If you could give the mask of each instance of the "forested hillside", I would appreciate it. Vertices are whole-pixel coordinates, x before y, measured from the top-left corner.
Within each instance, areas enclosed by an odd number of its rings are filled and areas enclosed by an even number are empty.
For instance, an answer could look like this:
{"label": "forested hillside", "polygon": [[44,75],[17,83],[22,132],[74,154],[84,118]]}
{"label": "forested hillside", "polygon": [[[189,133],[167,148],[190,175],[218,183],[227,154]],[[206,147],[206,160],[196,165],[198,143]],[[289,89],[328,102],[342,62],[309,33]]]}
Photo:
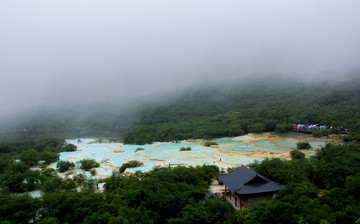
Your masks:
{"label": "forested hillside", "polygon": [[230,84],[203,84],[181,91],[176,91],[166,96],[145,99],[141,102],[137,101],[124,103],[116,102],[110,102],[89,106],[49,108],[30,113],[12,124],[1,126],[0,137],[7,137],[31,138],[46,135],[72,137],[97,136],[108,136],[114,138],[121,138],[127,143],[133,143],[142,144],[157,141],[170,141],[194,138],[209,138],[241,135],[251,132],[273,131],[286,132],[293,123],[328,125],[333,127],[342,126],[352,130],[358,130],[360,126],[360,80],[355,78],[345,81],[334,83],[301,81],[295,81],[259,78]]}
{"label": "forested hillside", "polygon": [[113,137],[120,137],[123,132],[132,128],[138,121],[138,112],[134,110],[138,105],[124,105],[118,102],[110,102],[106,102],[92,105],[83,106],[85,105],[73,106],[59,105],[54,108],[41,108],[35,111],[28,111],[28,113],[19,118],[10,120],[6,123],[0,126],[0,138],[7,139],[11,138],[20,139],[29,139],[38,138],[42,136],[65,137],[79,137],[90,136]]}
{"label": "forested hillside", "polygon": [[335,128],[343,126],[356,131],[360,128],[360,84],[359,80],[334,84],[265,80],[255,82],[224,86],[213,86],[190,92],[168,102],[157,105],[152,105],[144,110],[138,127],[126,133],[124,137],[125,143],[135,143],[140,144],[158,141],[169,141],[196,138],[203,138],[208,139],[216,137],[235,136],[252,132],[275,131],[283,132],[289,130],[292,124],[296,123],[329,125]]}

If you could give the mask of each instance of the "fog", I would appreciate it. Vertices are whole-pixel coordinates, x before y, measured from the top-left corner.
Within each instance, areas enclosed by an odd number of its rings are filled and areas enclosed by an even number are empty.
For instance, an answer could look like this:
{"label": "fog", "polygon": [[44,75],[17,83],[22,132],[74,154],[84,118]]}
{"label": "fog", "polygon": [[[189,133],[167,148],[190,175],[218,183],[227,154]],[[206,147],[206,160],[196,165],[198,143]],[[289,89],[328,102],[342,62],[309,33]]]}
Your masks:
{"label": "fog", "polygon": [[40,108],[57,108],[78,105],[91,105],[101,102],[113,101],[126,105],[140,99],[144,101],[167,94],[172,91],[197,86],[202,83],[232,82],[258,76],[295,78],[302,80],[339,80],[359,70],[360,46],[360,1],[354,0],[343,1],[323,0],[280,1],[198,0],[148,0],[144,1],[132,0],[106,0],[102,1],[82,0],[61,0],[55,1],[41,0],[24,1],[1,0],[0,8],[0,121],[10,119]]}

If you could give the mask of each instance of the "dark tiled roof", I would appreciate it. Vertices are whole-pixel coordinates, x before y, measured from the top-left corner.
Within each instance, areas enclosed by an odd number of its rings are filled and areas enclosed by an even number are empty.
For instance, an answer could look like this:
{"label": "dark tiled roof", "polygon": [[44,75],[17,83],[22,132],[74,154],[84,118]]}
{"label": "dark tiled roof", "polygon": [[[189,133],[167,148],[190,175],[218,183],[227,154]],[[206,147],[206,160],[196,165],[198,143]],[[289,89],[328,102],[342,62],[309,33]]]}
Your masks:
{"label": "dark tiled roof", "polygon": [[205,196],[204,197],[205,200],[212,198],[217,198],[217,195],[215,193],[207,192]]}
{"label": "dark tiled roof", "polygon": [[[245,166],[241,166],[232,172],[227,174],[218,174],[219,179],[233,192],[238,189],[243,185],[247,183],[251,180],[255,178],[258,174],[250,169],[246,168]],[[264,177],[260,176],[261,177],[265,179],[266,181],[270,181]]]}
{"label": "dark tiled roof", "polygon": [[231,192],[235,192],[241,194],[252,194],[266,192],[277,191],[285,186],[276,183],[253,171],[245,166],[242,166],[230,173],[226,174],[218,174],[219,179],[228,187]]}
{"label": "dark tiled roof", "polygon": [[243,194],[241,195],[249,194],[253,194],[267,192],[275,192],[283,188],[284,186],[285,185],[281,185],[272,181],[268,182],[263,182],[251,183],[243,185],[241,188],[235,191],[238,194]]}

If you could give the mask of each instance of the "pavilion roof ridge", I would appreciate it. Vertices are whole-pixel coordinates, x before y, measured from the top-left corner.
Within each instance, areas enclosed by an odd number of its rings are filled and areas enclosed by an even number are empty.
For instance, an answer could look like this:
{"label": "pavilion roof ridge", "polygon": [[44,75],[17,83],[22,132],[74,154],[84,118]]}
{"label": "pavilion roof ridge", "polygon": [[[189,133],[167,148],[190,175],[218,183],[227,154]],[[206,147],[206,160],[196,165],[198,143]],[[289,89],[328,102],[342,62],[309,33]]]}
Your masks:
{"label": "pavilion roof ridge", "polygon": [[[255,186],[264,185],[268,186],[269,190],[274,188],[276,186],[282,186],[275,182],[274,182],[258,173],[247,167],[242,165],[242,166],[227,174],[218,174],[219,179],[223,182],[228,189],[233,192],[240,192],[244,191],[248,192],[249,190],[248,189],[252,188]],[[262,184],[260,183],[262,182],[252,182],[255,178],[260,178],[266,182]],[[261,190],[267,190],[262,188],[261,188]]]}

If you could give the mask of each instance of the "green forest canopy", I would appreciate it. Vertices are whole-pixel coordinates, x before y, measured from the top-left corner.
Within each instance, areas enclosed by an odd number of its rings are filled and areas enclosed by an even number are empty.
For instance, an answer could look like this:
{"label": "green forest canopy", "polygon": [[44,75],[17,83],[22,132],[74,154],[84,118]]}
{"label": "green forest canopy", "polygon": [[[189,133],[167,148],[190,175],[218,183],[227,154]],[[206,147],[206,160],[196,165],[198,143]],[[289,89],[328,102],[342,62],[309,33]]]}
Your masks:
{"label": "green forest canopy", "polygon": [[[9,162],[1,174],[0,209],[0,222],[9,223],[27,223],[30,219],[42,217],[38,223],[177,223],[243,223],[247,224],[268,223],[327,223],[331,224],[340,223],[355,223],[360,221],[360,144],[351,142],[342,144],[329,144],[317,151],[316,155],[306,158],[304,154],[299,151],[292,151],[292,160],[285,160],[277,158],[268,159],[250,164],[250,168],[276,182],[287,185],[284,189],[280,190],[274,200],[261,202],[252,209],[233,211],[229,204],[220,199],[204,201],[203,197],[209,189],[209,185],[219,171],[219,167],[206,165],[195,167],[158,167],[147,173],[137,173],[130,175],[115,173],[105,181],[105,191],[101,193],[96,191],[96,183],[76,174],[73,179],[61,179],[53,169],[43,169],[36,175],[29,175],[29,166],[21,162],[15,163]],[[45,193],[39,198],[33,198],[27,195],[11,194],[11,191],[40,189]],[[6,158],[14,158],[19,152],[13,153],[5,150],[1,152],[1,163],[7,162]],[[15,188],[24,184],[21,174],[29,180],[38,180],[27,184],[32,184],[33,188],[28,185],[23,188]],[[39,144],[20,144],[9,145],[11,149],[17,145],[23,145],[25,149]],[[9,181],[8,177],[16,173],[20,174]],[[82,190],[76,190],[80,185]]]}
{"label": "green forest canopy", "polygon": [[335,127],[342,126],[354,131],[360,130],[360,82],[342,83],[336,85],[313,83],[276,82],[271,81],[244,86],[230,86],[224,92],[221,88],[202,89],[191,92],[165,104],[157,105],[148,107],[142,115],[141,120],[136,128],[132,129],[124,134],[124,142],[131,144],[143,144],[158,141],[174,141],[186,139],[210,139],[220,137],[236,136],[248,133],[271,131],[286,132],[291,129],[291,125],[300,123],[309,124],[321,124]]}

